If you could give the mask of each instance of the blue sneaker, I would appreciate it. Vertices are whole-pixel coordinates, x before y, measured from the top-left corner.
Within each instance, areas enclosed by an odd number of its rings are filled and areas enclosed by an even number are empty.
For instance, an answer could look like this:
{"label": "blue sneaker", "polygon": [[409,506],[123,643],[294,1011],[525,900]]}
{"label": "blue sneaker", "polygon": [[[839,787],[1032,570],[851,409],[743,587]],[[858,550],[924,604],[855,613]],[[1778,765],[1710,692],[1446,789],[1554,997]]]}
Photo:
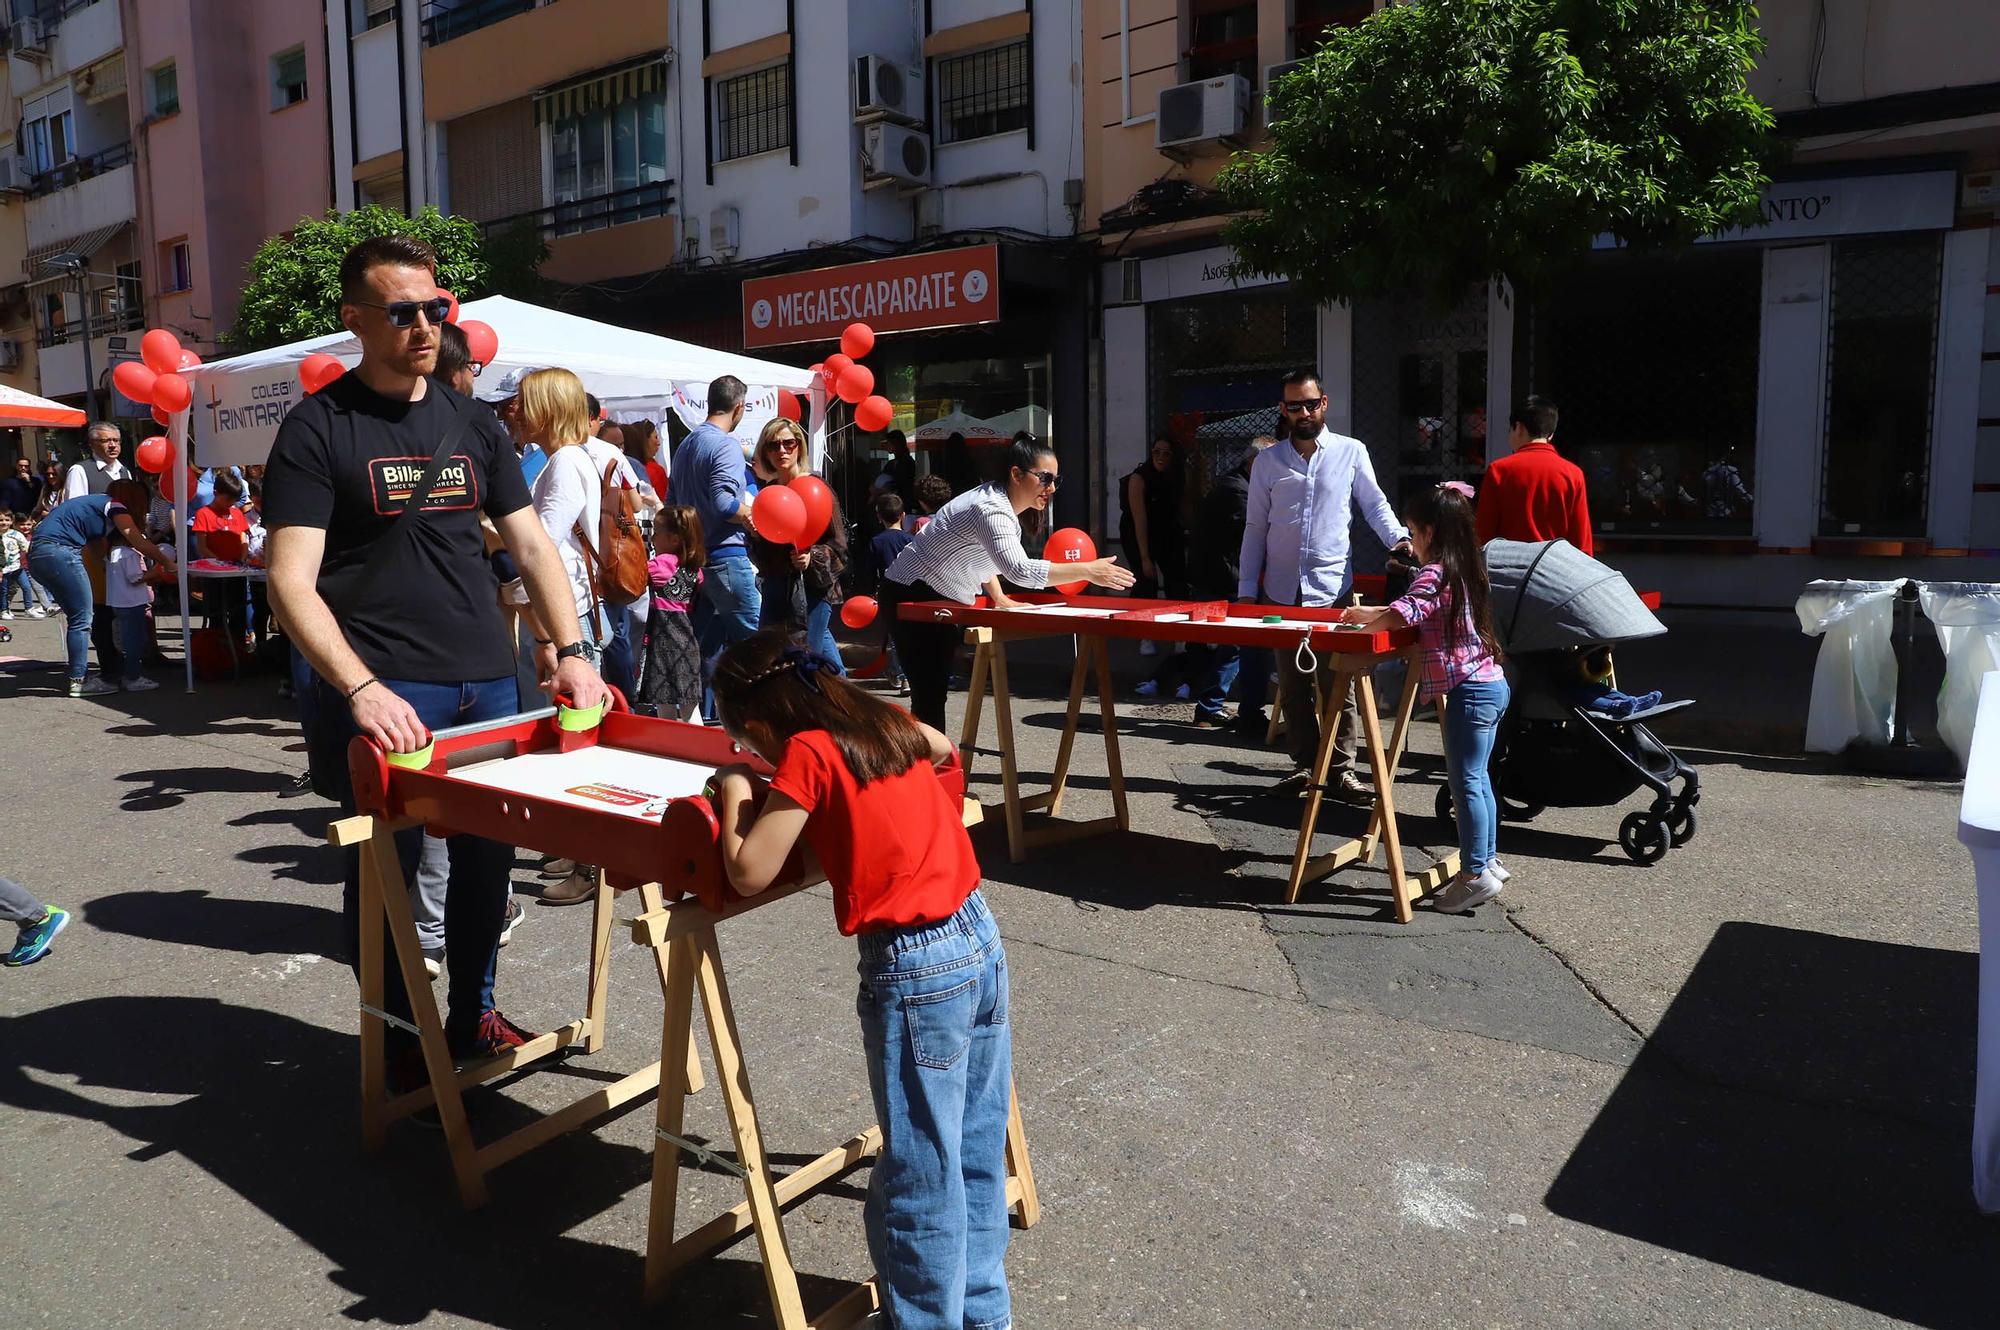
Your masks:
{"label": "blue sneaker", "polygon": [[66,927],[71,917],[69,911],[49,906],[45,917],[39,922],[22,929],[16,945],[3,961],[6,966],[15,967],[30,964],[40,960],[48,951],[56,935]]}
{"label": "blue sneaker", "polygon": [[1144,698],[1156,698],[1159,690],[1157,682],[1151,679],[1147,679],[1134,686],[1134,693],[1138,696]]}

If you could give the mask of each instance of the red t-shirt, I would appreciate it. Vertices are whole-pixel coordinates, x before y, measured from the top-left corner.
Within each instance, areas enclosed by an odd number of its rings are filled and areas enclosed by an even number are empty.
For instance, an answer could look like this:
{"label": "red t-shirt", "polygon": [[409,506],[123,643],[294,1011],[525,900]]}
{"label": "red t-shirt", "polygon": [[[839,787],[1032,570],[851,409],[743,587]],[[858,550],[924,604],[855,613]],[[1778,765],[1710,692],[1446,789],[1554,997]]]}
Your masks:
{"label": "red t-shirt", "polygon": [[643,465],[647,479],[662,502],[666,502],[669,488],[669,478],[666,470],[658,461],[650,460]]}
{"label": "red t-shirt", "polygon": [[1494,538],[1525,542],[1566,539],[1586,555],[1594,554],[1585,478],[1580,468],[1559,455],[1548,441],[1535,441],[1488,464],[1475,509],[1476,536],[1481,545]]}
{"label": "red t-shirt", "polygon": [[963,824],[961,803],[950,795],[932,763],[920,761],[900,775],[877,779],[860,788],[828,732],[816,729],[791,738],[770,784],[810,812],[804,835],[833,887],[837,927],[843,935],[943,921],[956,912],[980,881],[980,869]]}
{"label": "red t-shirt", "polygon": [[212,506],[205,505],[194,513],[192,530],[207,536],[211,557],[228,562],[241,562],[247,549],[248,522],[242,510],[232,505],[225,515],[217,513]]}

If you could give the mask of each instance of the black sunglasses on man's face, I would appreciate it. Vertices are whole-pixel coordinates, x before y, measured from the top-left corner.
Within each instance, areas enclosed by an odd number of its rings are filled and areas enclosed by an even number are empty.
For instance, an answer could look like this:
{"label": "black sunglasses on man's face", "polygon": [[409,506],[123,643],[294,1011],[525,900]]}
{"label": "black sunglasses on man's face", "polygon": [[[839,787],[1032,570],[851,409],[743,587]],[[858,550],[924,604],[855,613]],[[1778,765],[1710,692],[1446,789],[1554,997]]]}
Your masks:
{"label": "black sunglasses on man's face", "polygon": [[1294,400],[1290,399],[1282,400],[1280,404],[1281,410],[1289,414],[1308,414],[1322,407],[1327,399],[1323,396],[1318,397]]}
{"label": "black sunglasses on man's face", "polygon": [[389,324],[398,329],[406,329],[414,325],[418,312],[423,314],[427,322],[433,326],[442,324],[451,307],[450,299],[439,297],[424,301],[401,301],[386,303],[356,300],[350,303],[384,310]]}

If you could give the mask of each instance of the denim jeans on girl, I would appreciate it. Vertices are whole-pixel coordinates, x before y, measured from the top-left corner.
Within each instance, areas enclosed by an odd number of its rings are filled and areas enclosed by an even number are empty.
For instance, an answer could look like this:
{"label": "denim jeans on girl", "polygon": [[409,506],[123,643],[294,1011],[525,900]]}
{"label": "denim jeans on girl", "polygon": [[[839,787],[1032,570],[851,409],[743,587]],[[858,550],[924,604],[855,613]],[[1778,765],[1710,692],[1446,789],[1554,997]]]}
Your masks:
{"label": "denim jeans on girl", "polygon": [[31,544],[28,559],[30,575],[52,593],[66,620],[65,644],[69,679],[73,682],[83,680],[88,672],[88,657],[93,619],[93,599],[89,577],[80,550],[75,547],[44,540]]}
{"label": "denim jeans on girl", "polygon": [[1012,1324],[1003,1260],[1008,1241],[1005,1146],[1012,1080],[1007,967],[997,926],[976,889],[954,916],[943,923],[864,934],[858,938],[860,983],[857,1004],[872,1095],[883,1134],[883,1150],[873,1169],[865,1215],[868,1241],[889,1323],[896,1330],[1004,1330]]}
{"label": "denim jeans on girl", "polygon": [[1462,871],[1474,877],[1483,872],[1496,853],[1498,804],[1487,768],[1499,725],[1510,700],[1509,684],[1503,680],[1461,683],[1447,694],[1444,719],[1447,768],[1456,809]]}
{"label": "denim jeans on girl", "polygon": [[144,605],[111,607],[127,678],[138,675],[151,641],[150,622],[150,608]]}

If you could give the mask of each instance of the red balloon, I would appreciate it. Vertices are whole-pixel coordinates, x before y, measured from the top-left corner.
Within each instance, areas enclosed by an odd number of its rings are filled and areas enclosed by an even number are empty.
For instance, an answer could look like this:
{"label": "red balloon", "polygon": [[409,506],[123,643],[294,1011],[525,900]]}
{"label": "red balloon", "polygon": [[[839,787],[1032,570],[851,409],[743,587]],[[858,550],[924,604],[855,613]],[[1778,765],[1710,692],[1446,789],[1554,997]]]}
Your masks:
{"label": "red balloon", "polygon": [[308,355],[299,363],[298,374],[301,385],[307,394],[314,393],[345,369],[338,358],[328,353],[321,352]]}
{"label": "red balloon", "polygon": [[852,358],[840,353],[836,353],[827,357],[822,363],[821,376],[825,381],[829,392],[833,391],[841,375],[854,363]]}
{"label": "red balloon", "polygon": [[805,502],[799,494],[785,485],[770,485],[759,491],[753,503],[752,518],[757,533],[765,539],[780,545],[794,543],[807,520]]}
{"label": "red balloon", "polygon": [[322,390],[347,372],[345,365],[336,358],[329,357],[329,362],[318,367],[312,387],[313,393]]}
{"label": "red balloon", "polygon": [[497,355],[499,346],[497,334],[487,323],[473,320],[461,322],[459,325],[467,340],[469,355],[472,361],[482,366],[490,364]]}
{"label": "red balloon", "polygon": [[176,371],[179,366],[181,347],[175,335],[164,329],[154,329],[145,333],[140,344],[141,356],[147,368],[162,374]]}
{"label": "red balloon", "polygon": [[[163,471],[158,478],[158,487],[161,497],[171,502],[176,499],[176,470],[170,466],[167,470]],[[191,497],[198,486],[198,476],[193,467],[186,467],[185,472],[186,493]]]}
{"label": "red balloon", "polygon": [[854,364],[843,371],[836,382],[836,392],[841,400],[851,405],[857,404],[873,393],[875,385],[873,372],[864,365]]}
{"label": "red balloon", "polygon": [[119,392],[135,402],[152,404],[157,373],[141,361],[122,361],[115,366],[113,372],[113,382]]}
{"label": "red balloon", "polygon": [[201,357],[196,353],[186,348],[181,348],[176,369],[182,371],[198,366],[204,363]]}
{"label": "red balloon", "polygon": [[[1094,542],[1088,533],[1076,528],[1063,528],[1052,532],[1045,546],[1042,557],[1050,563],[1080,563],[1095,560],[1098,556]],[[1059,585],[1053,588],[1066,594],[1074,594],[1090,584],[1080,580]]]}
{"label": "red balloon", "polygon": [[805,548],[816,542],[827,529],[832,520],[835,504],[833,490],[817,476],[807,474],[799,476],[788,482],[788,487],[799,495],[804,503],[805,522],[794,539],[795,546]]}
{"label": "red balloon", "polygon": [[177,372],[168,372],[157,375],[153,388],[154,405],[170,414],[175,414],[188,409],[192,401],[192,389],[187,380]]}
{"label": "red balloon", "polygon": [[842,352],[853,359],[858,360],[870,353],[875,342],[875,334],[871,327],[863,323],[856,322],[848,325],[841,335],[840,342]]}
{"label": "red balloon", "polygon": [[171,441],[166,436],[152,436],[142,441],[135,450],[134,459],[140,469],[150,473],[159,474],[170,468],[173,463],[173,449]]}
{"label": "red balloon", "polygon": [[869,432],[876,432],[887,428],[893,419],[894,407],[884,396],[874,395],[865,398],[854,408],[854,422],[859,429]]}
{"label": "red balloon", "polygon": [[776,413],[778,417],[795,422],[801,421],[801,407],[798,397],[788,390],[777,389]]}
{"label": "red balloon", "polygon": [[870,625],[877,616],[879,607],[875,599],[862,595],[848,598],[842,605],[840,614],[843,624],[852,629],[863,629]]}
{"label": "red balloon", "polygon": [[152,417],[156,423],[164,427],[171,427],[172,421],[171,415],[158,406],[152,406],[151,411]]}
{"label": "red balloon", "polygon": [[438,295],[447,299],[451,303],[443,321],[447,323],[456,323],[459,317],[460,303],[458,299],[450,290],[440,287],[437,290]]}

